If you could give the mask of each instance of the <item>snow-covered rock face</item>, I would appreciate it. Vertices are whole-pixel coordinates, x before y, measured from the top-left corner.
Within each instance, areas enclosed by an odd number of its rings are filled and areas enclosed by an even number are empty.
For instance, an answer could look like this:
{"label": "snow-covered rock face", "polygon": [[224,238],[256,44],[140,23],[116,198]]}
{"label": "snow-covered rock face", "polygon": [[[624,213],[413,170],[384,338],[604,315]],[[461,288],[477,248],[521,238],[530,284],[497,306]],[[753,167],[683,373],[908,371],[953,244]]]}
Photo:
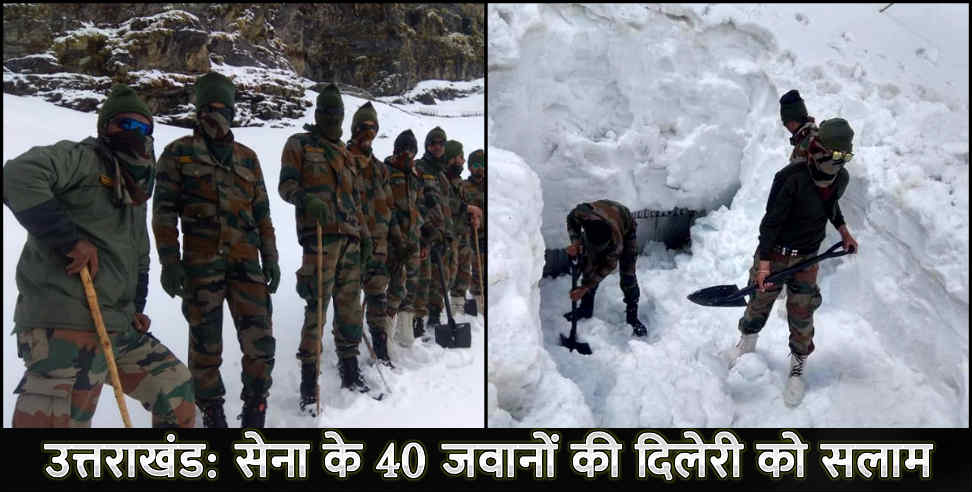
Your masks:
{"label": "snow-covered rock face", "polygon": [[[567,239],[563,218],[577,202],[610,196],[635,210],[647,207],[709,209],[728,203],[740,184],[740,166],[745,148],[758,134],[759,116],[772,114],[776,91],[760,68],[774,48],[771,35],[754,27],[746,30],[724,25],[695,28],[696,20],[634,6],[540,6],[529,20],[516,6],[499,6],[491,14],[489,112],[498,125],[494,144],[521,154],[544,179],[544,234],[551,247],[561,246]],[[521,35],[517,23],[530,23]],[[515,53],[507,46],[517,43]]]}
{"label": "snow-covered rock face", "polygon": [[[546,351],[555,366],[502,359],[497,370],[491,354],[506,352],[512,337],[492,339],[493,320],[520,312],[490,311],[490,380],[497,425],[529,425],[518,409],[529,408],[531,416],[561,408],[605,426],[968,426],[968,352],[968,110],[965,92],[950,94],[945,88],[968,80],[939,66],[929,70],[927,57],[913,56],[926,41],[905,32],[890,37],[894,23],[920,21],[902,6],[896,19],[876,17],[862,5],[840,12],[842,22],[857,26],[853,35],[833,35],[832,11],[800,6],[489,6],[490,145],[513,151],[538,174],[543,198],[510,211],[521,225],[535,224],[540,215],[546,247],[562,247],[566,241],[565,215],[577,202],[609,197],[636,209],[680,206],[710,209],[692,228],[692,255],[661,252],[656,244],[637,260],[641,297],[639,314],[650,330],[647,338],[635,341],[626,326],[617,275],[608,276],[598,292],[594,318],[578,325],[581,339],[590,343],[595,353],[587,358],[558,347],[558,334],[570,329],[561,315],[569,309],[569,277],[539,280],[536,266],[517,264],[513,273],[530,276],[530,290],[505,301],[506,306],[529,306],[539,290],[541,335],[515,338],[516,351],[542,361]],[[785,312],[777,305],[755,350],[729,371],[721,353],[736,342],[740,309],[698,307],[684,299],[689,292],[712,285],[746,283],[773,174],[785,165],[791,146],[779,120],[778,96],[791,88],[799,89],[816,121],[839,116],[848,120],[856,132],[850,184],[840,206],[860,246],[860,255],[822,262],[818,279],[824,302],[815,314],[816,350],[807,363],[807,394],[801,407],[787,410],[780,398],[788,354]],[[530,392],[536,381],[565,379],[581,390],[583,403],[550,402]],[[490,255],[506,237],[497,234],[490,209]],[[829,224],[824,248],[840,239]],[[518,184],[491,173],[501,187],[518,188]],[[912,76],[925,73],[927,86]],[[937,25],[948,38],[950,26]],[[491,208],[498,185],[490,190]]]}

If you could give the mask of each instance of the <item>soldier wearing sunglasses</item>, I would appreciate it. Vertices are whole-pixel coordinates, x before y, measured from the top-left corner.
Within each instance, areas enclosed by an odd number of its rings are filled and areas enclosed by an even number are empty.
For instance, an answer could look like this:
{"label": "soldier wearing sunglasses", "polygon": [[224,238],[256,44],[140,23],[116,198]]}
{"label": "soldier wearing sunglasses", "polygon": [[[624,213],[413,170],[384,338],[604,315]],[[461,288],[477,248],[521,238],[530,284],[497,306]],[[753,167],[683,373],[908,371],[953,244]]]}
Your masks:
{"label": "soldier wearing sunglasses", "polygon": [[[228,304],[242,351],[241,369],[243,410],[240,416],[242,427],[263,428],[275,357],[275,340],[272,334],[270,294],[276,291],[280,275],[275,237],[262,170],[255,152],[237,141],[230,129],[235,107],[235,86],[226,76],[213,72],[202,76],[196,82],[195,97],[197,125],[192,135],[179,138],[167,146],[159,162],[159,183],[153,209],[153,228],[162,268],[161,283],[169,296],[182,296],[183,313],[190,329],[189,365],[194,381],[197,401],[206,427],[227,427],[223,406],[226,391],[221,378],[223,301]],[[180,249],[178,222],[182,223],[183,245]]]}
{"label": "soldier wearing sunglasses", "polygon": [[18,264],[16,280],[19,293],[14,318],[18,352],[27,369],[15,392],[18,396],[13,418],[13,427],[90,427],[108,371],[78,274],[85,266],[89,269],[124,391],[152,412],[153,427],[193,427],[195,414],[194,391],[188,368],[148,331],[151,321],[144,312],[148,294],[149,247],[146,200],[151,196],[155,172],[152,112],[130,87],[116,84],[99,111],[96,137],[77,142],[62,141],[50,146],[35,147],[6,163],[3,172],[3,200],[29,234]]}
{"label": "soldier wearing sunglasses", "polygon": [[[856,253],[858,245],[848,229],[838,203],[849,181],[849,175],[845,167],[853,159],[852,144],[854,133],[845,119],[834,118],[820,123],[818,135],[811,138],[807,146],[807,161],[793,162],[777,173],[770,191],[765,214],[760,225],[759,243],[750,272],[750,284],[758,287],[738,324],[741,338],[729,354],[731,367],[742,354],[754,351],[756,341],[783,286],[764,281],[771,272],[782,270],[814,256],[824,238],[828,221],[840,232],[845,250]],[[802,376],[807,358],[814,350],[813,338],[814,332],[813,314],[823,301],[816,280],[818,268],[816,264],[788,278],[787,308],[789,329],[790,370],[783,396],[786,405],[795,406],[802,400],[805,387]]]}

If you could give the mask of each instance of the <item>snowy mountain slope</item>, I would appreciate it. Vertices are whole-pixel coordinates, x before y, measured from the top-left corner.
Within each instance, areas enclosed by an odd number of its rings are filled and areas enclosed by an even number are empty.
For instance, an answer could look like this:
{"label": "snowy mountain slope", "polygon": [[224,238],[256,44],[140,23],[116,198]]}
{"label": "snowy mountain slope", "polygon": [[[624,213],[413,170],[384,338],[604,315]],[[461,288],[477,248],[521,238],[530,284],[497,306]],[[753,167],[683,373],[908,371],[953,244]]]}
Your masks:
{"label": "snowy mountain slope", "polygon": [[[277,239],[282,277],[277,293],[273,295],[273,318],[277,349],[274,382],[268,404],[267,425],[271,427],[482,427],[484,406],[485,339],[483,318],[459,315],[456,320],[472,322],[473,344],[470,350],[445,350],[431,342],[405,349],[392,343],[390,355],[399,368],[394,371],[382,370],[393,392],[378,402],[340,390],[331,327],[332,306],[328,309],[321,372],[322,417],[316,420],[296,415],[300,376],[295,355],[302,321],[304,301],[295,294],[295,274],[300,262],[292,205],[284,203],[277,192],[282,145],[303,123],[314,121],[311,109],[295,128],[235,128],[236,139],[256,151],[264,172]],[[97,116],[57,107],[39,98],[3,95],[3,158],[5,162],[36,145],[48,145],[62,139],[80,140],[94,133]],[[444,117],[417,116],[375,101],[381,128],[373,147],[380,159],[391,154],[395,136],[410,127],[420,141],[434,126],[442,126],[452,138],[462,141],[467,152],[483,147],[483,117],[461,117],[471,106],[456,99],[457,111],[440,108]],[[12,392],[23,373],[23,364],[17,357],[12,318],[17,295],[14,273],[27,234],[4,206],[3,301],[4,320],[3,425],[10,425],[16,397]],[[181,299],[167,297],[159,282],[160,269],[153,241],[147,314],[153,319],[152,332],[183,361],[187,361],[188,327],[181,313]],[[239,423],[233,418],[240,413],[240,351],[228,308],[224,308],[224,361],[221,372],[227,389],[226,410],[231,426]],[[99,428],[123,425],[110,388],[105,389],[92,425]],[[188,133],[185,129],[158,124],[155,130],[155,148],[158,156],[169,142]],[[366,378],[374,387],[383,385],[375,369],[366,364],[370,354],[362,343],[359,358]],[[127,399],[134,426],[151,426],[150,417],[133,399]],[[344,95],[347,116],[343,136],[350,135],[350,115],[366,100]],[[313,104],[317,94],[309,90],[305,97]]]}
{"label": "snowy mountain slope", "polygon": [[[517,189],[492,188],[489,200],[511,200],[524,217],[505,228],[535,227],[537,213],[547,249],[566,246],[565,215],[577,202],[611,197],[633,208],[702,207],[711,211],[692,228],[692,251],[679,254],[651,244],[638,260],[642,320],[650,327],[647,339],[633,339],[625,320],[617,274],[606,278],[598,292],[594,318],[579,323],[580,338],[590,343],[595,353],[587,358],[559,347],[559,333],[568,333],[569,277],[538,280],[540,325],[523,320],[521,330],[536,330],[557,374],[528,375],[530,380],[566,377],[583,395],[557,404],[560,412],[608,426],[968,426],[968,117],[967,89],[968,43],[953,42],[968,37],[968,7],[940,6],[933,16],[923,16],[927,6],[894,5],[895,21],[873,16],[876,6],[730,5],[706,6],[506,5],[489,8],[490,145],[512,151],[537,173],[544,206],[539,209]],[[778,96],[790,88],[799,89],[811,114],[819,120],[841,115],[854,126],[856,158],[849,167],[851,183],[841,205],[850,228],[861,245],[860,255],[822,262],[819,277],[824,303],[815,316],[817,350],[808,361],[806,399],[798,409],[786,409],[780,397],[788,356],[785,314],[776,307],[755,351],[729,371],[722,353],[735,343],[741,309],[701,308],[684,299],[689,292],[714,284],[745,284],[772,175],[785,164],[790,147],[779,121]],[[534,412],[519,418],[503,402],[522,389],[491,379],[499,409],[490,412],[490,425],[534,426],[532,416],[551,411],[542,398],[515,401]],[[930,59],[931,43],[908,32],[893,33],[897,21],[940,45],[937,66]],[[505,373],[516,360],[490,358],[490,374]],[[840,239],[831,227],[824,248]],[[491,268],[505,268],[491,252]],[[498,235],[491,219],[491,243]],[[512,271],[533,271],[515,263]]]}

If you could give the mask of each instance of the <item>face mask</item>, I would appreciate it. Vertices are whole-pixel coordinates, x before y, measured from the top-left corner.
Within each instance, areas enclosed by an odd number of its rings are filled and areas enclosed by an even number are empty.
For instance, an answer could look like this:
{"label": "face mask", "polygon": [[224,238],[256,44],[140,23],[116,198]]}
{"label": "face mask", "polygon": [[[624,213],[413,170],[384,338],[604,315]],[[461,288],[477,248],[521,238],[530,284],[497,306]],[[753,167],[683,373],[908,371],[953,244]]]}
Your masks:
{"label": "face mask", "polygon": [[229,108],[217,108],[205,107],[197,113],[197,119],[205,134],[212,139],[221,139],[229,132],[233,115],[233,110]]}
{"label": "face mask", "polygon": [[344,111],[342,107],[330,107],[328,108],[319,108],[315,113],[315,121],[322,135],[329,140],[336,141],[340,139],[343,131],[341,125],[344,115]]}
{"label": "face mask", "polygon": [[[815,162],[811,163],[810,166],[811,176],[815,184],[819,187],[826,187],[831,185],[837,177],[837,173],[836,171],[832,174],[823,171],[822,169],[831,169],[835,166],[832,161],[826,161],[819,164]],[[838,172],[840,166],[836,166]]]}
{"label": "face mask", "polygon": [[104,137],[105,143],[113,152],[116,158],[116,169],[114,183],[116,199],[119,203],[141,205],[150,197],[154,187],[155,167],[154,141],[152,137],[141,135],[139,131],[130,130],[117,133]]}

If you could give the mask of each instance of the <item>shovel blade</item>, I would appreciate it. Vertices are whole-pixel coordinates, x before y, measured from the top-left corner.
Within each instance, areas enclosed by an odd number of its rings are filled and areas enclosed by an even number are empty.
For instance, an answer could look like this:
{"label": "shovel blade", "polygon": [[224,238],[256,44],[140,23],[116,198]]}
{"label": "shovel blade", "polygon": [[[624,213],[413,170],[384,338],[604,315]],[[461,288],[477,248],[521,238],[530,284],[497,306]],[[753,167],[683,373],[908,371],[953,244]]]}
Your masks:
{"label": "shovel blade", "polygon": [[478,316],[478,312],[477,305],[475,299],[466,299],[464,306],[464,311],[466,315],[473,316]]}
{"label": "shovel blade", "polygon": [[471,347],[471,327],[470,323],[459,323],[452,326],[445,324],[435,326],[435,340],[437,344],[445,348],[467,348]]}
{"label": "shovel blade", "polygon": [[747,303],[744,296],[733,298],[740,290],[734,285],[720,285],[699,290],[689,295],[687,299],[702,306],[717,307],[745,307]]}
{"label": "shovel blade", "polygon": [[579,353],[585,355],[589,355],[593,353],[588,343],[579,342],[575,339],[570,338],[565,336],[562,334],[560,335],[561,345],[567,348],[571,351],[576,349]]}

